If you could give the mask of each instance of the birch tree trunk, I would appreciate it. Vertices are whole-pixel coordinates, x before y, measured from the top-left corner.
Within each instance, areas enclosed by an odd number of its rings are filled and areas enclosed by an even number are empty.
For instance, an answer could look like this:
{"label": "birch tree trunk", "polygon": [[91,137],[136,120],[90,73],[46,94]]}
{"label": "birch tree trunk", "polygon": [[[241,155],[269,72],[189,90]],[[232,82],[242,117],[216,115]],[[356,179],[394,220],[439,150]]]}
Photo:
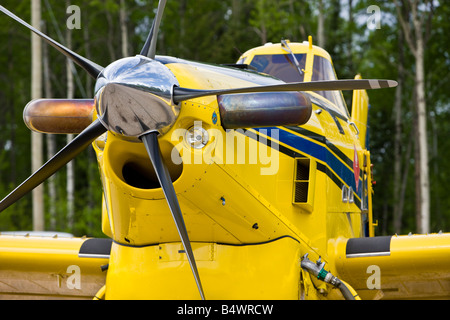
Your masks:
{"label": "birch tree trunk", "polygon": [[429,174],[428,148],[427,133],[427,122],[425,92],[424,50],[422,37],[420,36],[421,32],[416,26],[417,42],[417,47],[415,60],[416,64],[416,74],[415,79],[417,103],[418,131],[420,164],[420,180],[419,180],[421,200],[420,204],[421,204],[420,208],[417,212],[416,221],[417,229],[419,233],[429,233],[430,217],[430,197]]}
{"label": "birch tree trunk", "polygon": [[[42,98],[42,43],[40,38],[32,32],[32,85],[32,99]],[[45,227],[44,212],[43,185],[42,184],[33,190],[32,195],[33,221],[33,231],[43,231]],[[32,132],[31,140],[32,172],[36,171],[43,165],[43,137],[41,133]],[[31,6],[32,24],[35,28],[40,30],[41,18],[41,4],[40,0],[32,0]]]}
{"label": "birch tree trunk", "polygon": [[[399,1],[395,0],[398,18],[401,26],[404,33],[407,44],[414,56],[416,69],[415,76],[415,88],[414,92],[415,96],[417,129],[416,154],[416,171],[415,175],[416,181],[416,224],[417,232],[422,233],[428,233],[430,222],[430,196],[428,152],[427,129],[426,101],[425,98],[425,80],[424,57],[424,48],[425,44],[424,35],[424,24],[426,12],[419,13],[419,0],[408,0],[409,8],[406,8],[406,1],[402,1],[402,6]],[[411,17],[412,24],[403,17]],[[427,7],[427,1],[424,6]]]}
{"label": "birch tree trunk", "polygon": [[123,57],[128,57],[129,55],[128,45],[129,45],[128,37],[127,22],[127,10],[125,2],[125,0],[120,0],[120,23],[121,29],[122,49],[122,53]]}

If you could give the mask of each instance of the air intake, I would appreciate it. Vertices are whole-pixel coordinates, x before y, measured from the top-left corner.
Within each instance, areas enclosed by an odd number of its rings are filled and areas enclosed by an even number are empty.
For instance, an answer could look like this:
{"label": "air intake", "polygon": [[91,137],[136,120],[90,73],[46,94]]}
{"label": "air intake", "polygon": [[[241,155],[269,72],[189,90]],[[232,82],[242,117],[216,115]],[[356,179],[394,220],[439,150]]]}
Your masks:
{"label": "air intake", "polygon": [[296,158],[295,161],[294,187],[293,194],[293,204],[298,205],[303,208],[310,212],[313,210],[314,190],[315,180],[316,162],[308,158]]}

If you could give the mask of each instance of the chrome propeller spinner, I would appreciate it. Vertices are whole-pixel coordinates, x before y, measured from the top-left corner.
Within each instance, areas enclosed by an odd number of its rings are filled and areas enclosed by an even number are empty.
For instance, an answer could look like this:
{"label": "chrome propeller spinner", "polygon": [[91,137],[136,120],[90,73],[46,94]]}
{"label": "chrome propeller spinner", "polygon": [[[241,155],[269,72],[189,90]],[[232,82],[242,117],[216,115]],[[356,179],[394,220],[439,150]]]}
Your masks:
{"label": "chrome propeller spinner", "polygon": [[169,69],[158,61],[139,55],[135,57],[126,58],[116,61],[104,69],[98,77],[95,89],[96,93],[96,108],[100,122],[110,131],[128,138],[137,139],[151,132],[166,133],[175,122],[179,114],[180,108],[173,102],[172,95],[174,86],[179,86],[178,81]]}

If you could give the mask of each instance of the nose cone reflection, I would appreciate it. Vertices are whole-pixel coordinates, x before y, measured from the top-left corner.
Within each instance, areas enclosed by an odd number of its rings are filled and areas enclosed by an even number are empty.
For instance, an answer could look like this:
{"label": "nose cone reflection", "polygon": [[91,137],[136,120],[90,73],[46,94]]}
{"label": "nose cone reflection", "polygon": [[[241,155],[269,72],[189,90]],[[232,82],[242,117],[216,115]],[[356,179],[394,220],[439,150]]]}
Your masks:
{"label": "nose cone reflection", "polygon": [[100,121],[111,131],[126,137],[132,137],[137,138],[149,132],[156,131],[163,134],[169,130],[176,120],[179,114],[179,107],[172,102],[172,90],[174,85],[178,85],[176,78],[167,67],[156,61],[142,56],[120,59],[107,67],[98,78],[96,85],[96,106]]}

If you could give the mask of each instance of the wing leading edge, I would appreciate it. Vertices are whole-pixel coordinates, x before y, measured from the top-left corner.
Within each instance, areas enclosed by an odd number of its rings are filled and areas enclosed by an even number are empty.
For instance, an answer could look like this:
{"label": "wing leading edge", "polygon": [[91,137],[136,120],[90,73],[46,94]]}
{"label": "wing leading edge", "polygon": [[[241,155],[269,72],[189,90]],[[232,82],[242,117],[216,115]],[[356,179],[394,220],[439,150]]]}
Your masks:
{"label": "wing leading edge", "polygon": [[103,239],[71,238],[27,235],[0,235],[0,299],[92,299],[105,284],[106,276],[105,270],[109,262],[109,253],[111,246],[111,239]]}
{"label": "wing leading edge", "polygon": [[339,242],[337,248],[336,267],[340,277],[348,282],[358,293],[364,299],[380,298],[385,299],[450,299],[450,233],[438,234],[378,237],[347,239]]}

